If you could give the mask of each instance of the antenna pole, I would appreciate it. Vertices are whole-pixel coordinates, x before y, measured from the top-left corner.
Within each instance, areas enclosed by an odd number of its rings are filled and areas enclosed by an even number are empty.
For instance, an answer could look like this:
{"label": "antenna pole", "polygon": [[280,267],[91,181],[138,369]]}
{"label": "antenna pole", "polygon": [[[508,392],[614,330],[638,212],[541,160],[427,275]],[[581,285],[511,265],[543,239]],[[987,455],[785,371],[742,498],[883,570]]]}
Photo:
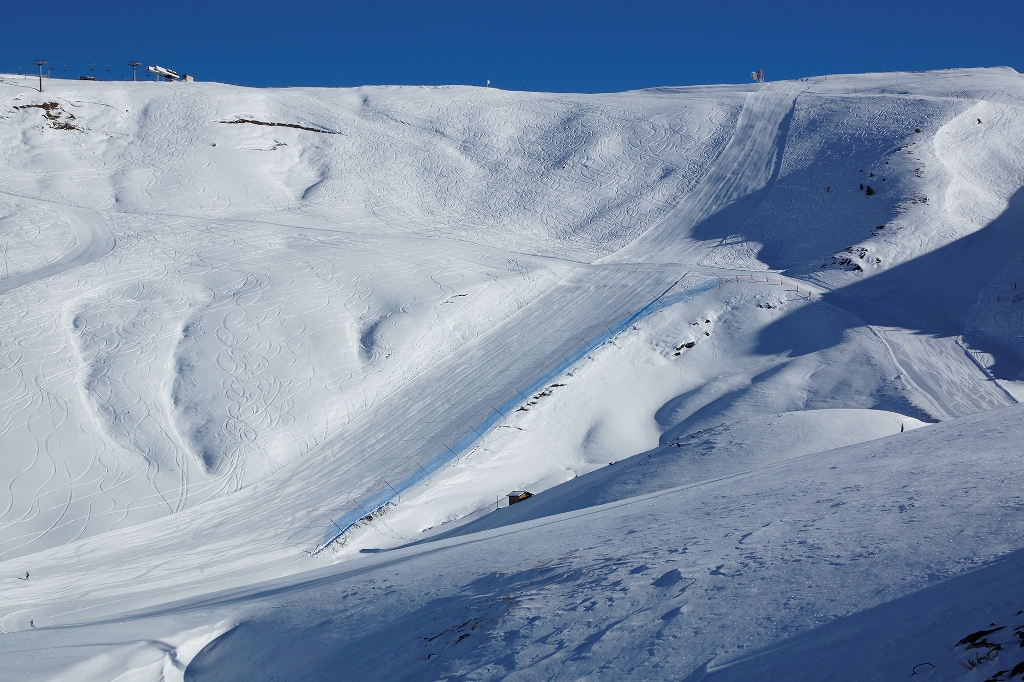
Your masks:
{"label": "antenna pole", "polygon": [[43,92],[42,73],[42,66],[48,63],[44,60],[36,60],[33,62],[39,69],[39,92],[41,93]]}

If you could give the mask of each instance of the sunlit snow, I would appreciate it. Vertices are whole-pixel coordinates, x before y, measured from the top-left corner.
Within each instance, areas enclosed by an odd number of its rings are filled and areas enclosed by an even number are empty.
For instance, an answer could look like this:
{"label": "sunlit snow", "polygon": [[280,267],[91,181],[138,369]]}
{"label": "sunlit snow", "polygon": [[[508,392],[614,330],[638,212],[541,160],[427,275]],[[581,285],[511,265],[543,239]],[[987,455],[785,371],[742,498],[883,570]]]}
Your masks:
{"label": "sunlit snow", "polygon": [[[1022,407],[1024,396],[1024,76],[998,68],[818,77],[797,81],[656,89],[607,95],[543,94],[468,87],[243,88],[213,83],[103,83],[0,76],[0,674],[12,680],[658,679],[1024,680]],[[510,507],[513,489],[535,494]]]}

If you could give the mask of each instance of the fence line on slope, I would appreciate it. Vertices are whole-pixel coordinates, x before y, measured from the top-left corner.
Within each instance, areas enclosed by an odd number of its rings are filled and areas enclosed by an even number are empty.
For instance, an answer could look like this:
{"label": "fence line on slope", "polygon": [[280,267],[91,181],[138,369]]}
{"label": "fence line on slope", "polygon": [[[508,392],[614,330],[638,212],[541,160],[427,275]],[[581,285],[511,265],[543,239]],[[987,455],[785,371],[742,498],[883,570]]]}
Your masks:
{"label": "fence line on slope", "polygon": [[432,474],[471,451],[480,440],[526,402],[530,400],[529,396],[543,390],[548,382],[570,370],[598,348],[639,321],[665,308],[720,286],[725,281],[716,277],[668,296],[678,281],[651,302],[591,339],[585,340],[581,347],[522,389],[517,389],[514,395],[500,406],[491,408],[491,415],[469,428],[469,432],[429,460],[426,464],[418,464],[417,469],[396,483],[386,483],[385,489],[360,502],[337,519],[332,519],[330,525],[318,544],[307,552],[313,555],[319,554],[361,521],[370,520],[379,512],[399,498],[401,494],[429,478]]}

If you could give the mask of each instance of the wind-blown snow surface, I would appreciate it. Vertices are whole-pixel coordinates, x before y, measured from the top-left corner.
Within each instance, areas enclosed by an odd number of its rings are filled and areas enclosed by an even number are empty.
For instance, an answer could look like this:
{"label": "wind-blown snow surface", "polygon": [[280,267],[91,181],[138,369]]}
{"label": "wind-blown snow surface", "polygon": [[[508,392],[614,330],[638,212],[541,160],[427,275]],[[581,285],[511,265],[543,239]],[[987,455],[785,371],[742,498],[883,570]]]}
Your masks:
{"label": "wind-blown snow surface", "polygon": [[[907,74],[872,74],[753,85],[661,89],[612,95],[551,95],[472,88],[248,89],[205,83],[86,83],[0,78],[0,256],[0,479],[1,677],[15,679],[119,680],[544,678],[747,679],[754,670],[775,679],[856,679],[1012,677],[1020,656],[994,634],[956,643],[992,623],[1020,626],[1021,407],[1024,356],[1024,77],[1007,68]],[[509,509],[501,497],[514,488],[540,494]],[[655,300],[672,303],[648,316],[633,316]]]}

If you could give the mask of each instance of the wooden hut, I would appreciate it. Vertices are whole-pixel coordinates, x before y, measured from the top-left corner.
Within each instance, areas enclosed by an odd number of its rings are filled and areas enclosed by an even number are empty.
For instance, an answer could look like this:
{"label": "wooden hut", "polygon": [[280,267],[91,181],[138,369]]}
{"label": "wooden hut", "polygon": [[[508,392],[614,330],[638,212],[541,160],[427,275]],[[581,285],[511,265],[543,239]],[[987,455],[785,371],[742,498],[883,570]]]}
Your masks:
{"label": "wooden hut", "polygon": [[508,494],[508,503],[511,507],[511,505],[524,500],[528,498],[533,496],[533,494],[527,491],[513,491]]}

